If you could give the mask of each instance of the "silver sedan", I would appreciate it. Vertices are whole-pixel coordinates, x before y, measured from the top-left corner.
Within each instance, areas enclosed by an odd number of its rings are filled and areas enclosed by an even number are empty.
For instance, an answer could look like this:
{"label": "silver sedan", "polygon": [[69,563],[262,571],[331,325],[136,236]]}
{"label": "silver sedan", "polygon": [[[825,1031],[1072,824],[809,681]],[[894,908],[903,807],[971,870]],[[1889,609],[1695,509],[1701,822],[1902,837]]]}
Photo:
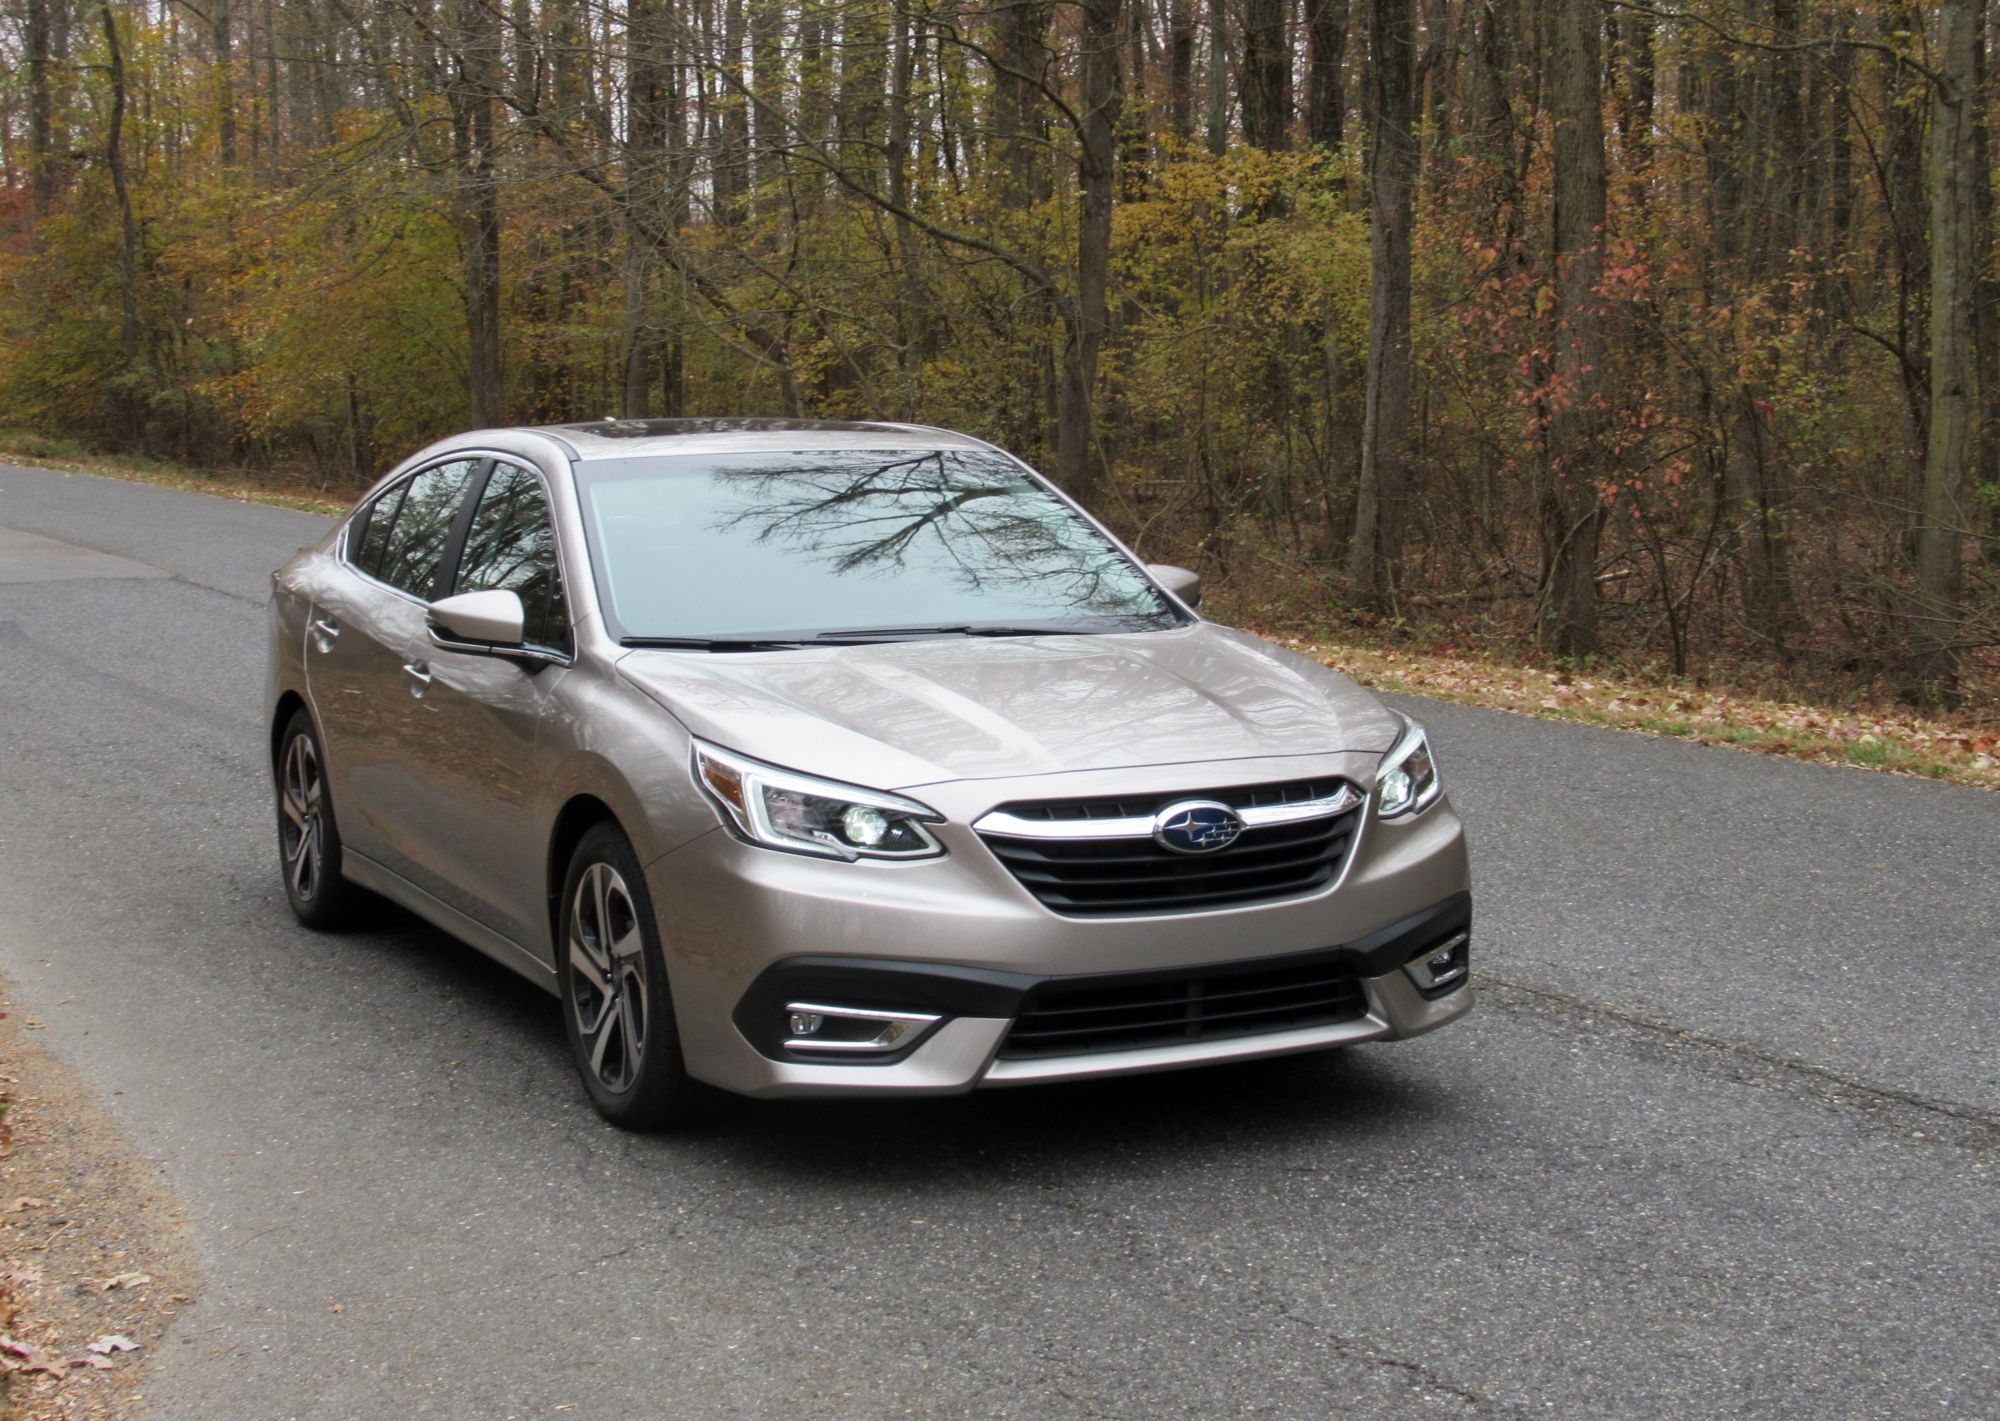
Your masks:
{"label": "silver sedan", "polygon": [[1465,842],[1422,729],[1325,666],[1198,617],[1199,580],[1182,569],[1143,565],[1102,526],[1014,457],[978,439],[914,425],[712,420],[617,422],[471,433],[427,448],[381,480],[329,537],[274,574],[267,707],[283,885],[302,922],[332,929],[371,891],[398,902],[555,993],[585,1088],[608,1119],[642,1129],[688,1120],[723,1090],[756,1096],[959,1092],[1300,1052],[1430,1031],[1469,1009],[1470,896]]}

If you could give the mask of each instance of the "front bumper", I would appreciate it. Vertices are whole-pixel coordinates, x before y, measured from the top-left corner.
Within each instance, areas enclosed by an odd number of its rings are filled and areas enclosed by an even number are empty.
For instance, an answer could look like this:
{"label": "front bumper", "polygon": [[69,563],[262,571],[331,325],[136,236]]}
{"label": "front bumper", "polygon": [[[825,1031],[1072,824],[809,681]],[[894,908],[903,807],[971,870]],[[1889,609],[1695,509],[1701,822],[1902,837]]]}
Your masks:
{"label": "front bumper", "polygon": [[[945,858],[915,862],[837,862],[748,847],[718,828],[651,863],[646,871],[661,925],[684,1057],[695,1077],[746,1095],[952,1094],[980,1087],[1092,1078],[1286,1054],[1427,1032],[1464,1014],[1472,1002],[1468,986],[1425,997],[1395,955],[1431,945],[1418,939],[1370,953],[1360,949],[1401,925],[1470,893],[1463,829],[1445,800],[1409,821],[1379,822],[1369,809],[1339,877],[1315,894],[1202,911],[1085,919],[1057,915],[1031,897],[967,826],[983,805],[920,794],[944,813]],[[1366,1002],[1355,1016],[1301,1028],[1075,1055],[1016,1058],[1001,1051],[1022,996],[1037,983],[1343,954]],[[931,1012],[944,1018],[910,1048],[884,1063],[790,1059],[777,1036],[787,1000]],[[873,972],[876,990],[837,995],[841,980],[785,978],[803,963]],[[980,788],[987,803],[1025,796],[1016,782]],[[1328,768],[1363,784],[1375,757]],[[899,992],[881,988],[898,971],[934,988]],[[936,982],[985,980],[986,993],[934,989]]]}

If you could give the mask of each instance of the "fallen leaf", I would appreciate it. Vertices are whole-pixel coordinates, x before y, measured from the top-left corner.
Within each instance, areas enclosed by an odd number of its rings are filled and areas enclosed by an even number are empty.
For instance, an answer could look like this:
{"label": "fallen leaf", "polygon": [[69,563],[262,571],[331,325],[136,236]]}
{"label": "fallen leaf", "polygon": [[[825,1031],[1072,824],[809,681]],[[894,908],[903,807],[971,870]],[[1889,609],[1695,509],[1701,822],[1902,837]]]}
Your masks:
{"label": "fallen leaf", "polygon": [[129,1272],[111,1276],[104,1280],[102,1286],[104,1292],[124,1288],[128,1289],[148,1284],[152,1281],[150,1275],[140,1272]]}
{"label": "fallen leaf", "polygon": [[86,1350],[91,1353],[102,1355],[118,1352],[127,1352],[139,1349],[139,1344],[121,1334],[107,1335],[87,1344]]}
{"label": "fallen leaf", "polygon": [[20,1212],[26,1210],[44,1207],[45,1201],[39,1198],[22,1196],[16,1198],[9,1212]]}
{"label": "fallen leaf", "polygon": [[101,1370],[110,1368],[112,1364],[105,1356],[86,1355],[71,1359],[70,1366],[86,1366]]}

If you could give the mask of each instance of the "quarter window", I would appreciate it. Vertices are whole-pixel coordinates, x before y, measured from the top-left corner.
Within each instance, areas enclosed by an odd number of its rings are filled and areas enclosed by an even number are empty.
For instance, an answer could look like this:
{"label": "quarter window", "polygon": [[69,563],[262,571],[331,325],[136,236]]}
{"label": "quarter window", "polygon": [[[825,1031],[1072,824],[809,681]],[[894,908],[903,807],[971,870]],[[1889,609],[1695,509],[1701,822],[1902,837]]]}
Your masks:
{"label": "quarter window", "polygon": [[[452,529],[470,481],[483,460],[473,459],[440,464],[413,477],[384,540],[377,566],[363,568],[388,584],[427,601],[434,593],[440,562],[449,544]],[[364,546],[375,541],[374,525],[381,512],[377,511],[364,538]]]}
{"label": "quarter window", "polygon": [[528,470],[498,462],[491,473],[472,518],[453,590],[454,594],[498,589],[513,591],[522,599],[525,615],[524,640],[530,644],[565,649],[568,641],[568,620],[558,568],[550,510],[539,480]]}

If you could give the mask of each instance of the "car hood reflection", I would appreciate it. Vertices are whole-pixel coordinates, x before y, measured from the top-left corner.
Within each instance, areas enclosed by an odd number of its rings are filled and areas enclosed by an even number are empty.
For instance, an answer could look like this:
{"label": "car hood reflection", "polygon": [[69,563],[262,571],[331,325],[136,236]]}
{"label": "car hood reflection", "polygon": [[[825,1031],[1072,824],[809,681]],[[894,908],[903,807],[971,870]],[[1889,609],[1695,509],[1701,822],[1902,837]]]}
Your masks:
{"label": "car hood reflection", "polygon": [[926,640],[752,653],[633,651],[618,664],[620,672],[672,712],[698,736],[768,761],[859,783],[895,788],[939,781],[1276,756],[1386,751],[1401,728],[1396,717],[1344,675],[1244,634],[1206,623],[1176,630],[1118,635]]}

